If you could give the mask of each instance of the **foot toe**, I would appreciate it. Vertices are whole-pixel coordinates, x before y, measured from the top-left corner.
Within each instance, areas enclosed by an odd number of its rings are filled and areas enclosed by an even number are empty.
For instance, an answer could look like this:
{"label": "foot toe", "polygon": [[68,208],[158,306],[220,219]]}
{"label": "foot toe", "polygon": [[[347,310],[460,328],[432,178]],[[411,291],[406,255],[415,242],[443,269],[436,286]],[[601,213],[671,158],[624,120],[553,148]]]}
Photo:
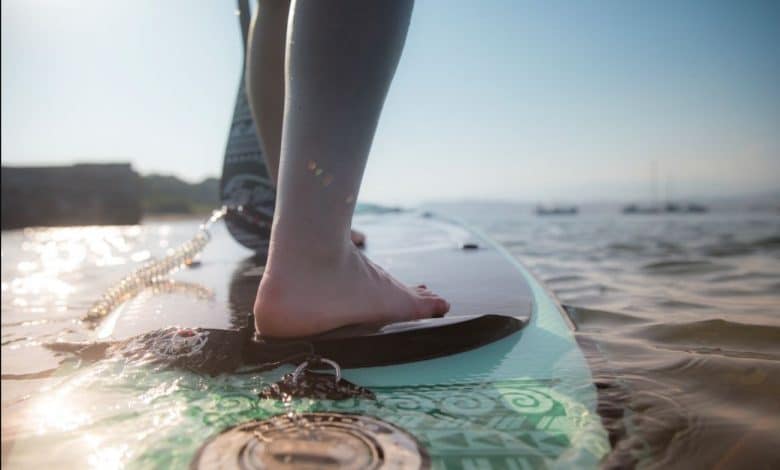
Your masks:
{"label": "foot toe", "polygon": [[446,300],[434,295],[424,296],[420,298],[421,317],[425,318],[434,317],[439,317],[444,315],[450,310],[450,305]]}

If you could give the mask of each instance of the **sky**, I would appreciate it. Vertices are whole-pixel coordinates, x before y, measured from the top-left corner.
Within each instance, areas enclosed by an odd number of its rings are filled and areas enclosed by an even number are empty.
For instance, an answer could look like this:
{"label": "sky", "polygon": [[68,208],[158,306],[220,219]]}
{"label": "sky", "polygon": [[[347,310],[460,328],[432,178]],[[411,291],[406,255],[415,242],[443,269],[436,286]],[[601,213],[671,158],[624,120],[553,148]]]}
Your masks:
{"label": "sky", "polygon": [[[367,202],[392,203],[469,199],[551,202],[648,199],[660,191],[672,199],[780,191],[780,1],[661,0],[545,1],[503,0],[417,0],[404,53],[386,102],[367,166],[360,199]],[[174,174],[192,182],[219,174],[242,63],[242,49],[235,3],[228,0],[3,0],[2,5],[2,165],[33,165],[128,161],[140,172]]]}

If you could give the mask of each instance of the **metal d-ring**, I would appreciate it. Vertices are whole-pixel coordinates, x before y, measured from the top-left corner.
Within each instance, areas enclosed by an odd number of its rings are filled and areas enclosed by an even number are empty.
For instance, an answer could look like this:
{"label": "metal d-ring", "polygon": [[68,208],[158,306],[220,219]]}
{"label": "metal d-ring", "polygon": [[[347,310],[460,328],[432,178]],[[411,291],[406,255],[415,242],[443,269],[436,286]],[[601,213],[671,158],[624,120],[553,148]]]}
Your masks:
{"label": "metal d-ring", "polygon": [[330,366],[334,369],[335,375],[335,383],[338,384],[341,380],[341,368],[336,362],[326,358],[317,358],[310,360],[306,360],[299,365],[294,371],[292,375],[292,381],[293,385],[297,385],[298,379],[299,377],[310,364],[324,363]]}

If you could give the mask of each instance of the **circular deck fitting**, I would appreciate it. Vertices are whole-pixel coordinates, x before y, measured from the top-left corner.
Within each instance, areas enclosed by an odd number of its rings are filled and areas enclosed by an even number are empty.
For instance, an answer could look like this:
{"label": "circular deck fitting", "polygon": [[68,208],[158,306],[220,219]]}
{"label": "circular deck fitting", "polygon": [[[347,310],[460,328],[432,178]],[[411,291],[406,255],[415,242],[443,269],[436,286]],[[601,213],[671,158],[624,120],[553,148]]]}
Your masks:
{"label": "circular deck fitting", "polygon": [[349,414],[327,413],[305,413],[292,416],[284,415],[261,421],[251,421],[232,427],[210,439],[201,447],[191,463],[192,469],[314,469],[333,468],[346,469],[427,468],[431,465],[428,455],[415,438],[402,429],[373,417]]}

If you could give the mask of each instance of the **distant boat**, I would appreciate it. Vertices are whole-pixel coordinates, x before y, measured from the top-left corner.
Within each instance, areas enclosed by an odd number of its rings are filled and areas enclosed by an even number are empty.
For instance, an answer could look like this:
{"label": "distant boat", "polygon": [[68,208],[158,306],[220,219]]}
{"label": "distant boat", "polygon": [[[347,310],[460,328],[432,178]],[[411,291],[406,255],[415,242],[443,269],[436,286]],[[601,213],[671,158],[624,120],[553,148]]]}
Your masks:
{"label": "distant boat", "polygon": [[708,212],[709,208],[703,205],[690,203],[682,205],[674,203],[667,203],[665,206],[665,212],[670,213],[703,213]]}
{"label": "distant boat", "polygon": [[685,204],[669,202],[663,205],[642,206],[635,204],[631,204],[624,207],[622,211],[625,214],[683,214],[704,213],[708,212],[709,208],[703,205],[691,203]]}
{"label": "distant boat", "polygon": [[578,206],[558,206],[546,207],[540,205],[536,207],[536,214],[541,216],[552,215],[574,215],[578,214]]}

